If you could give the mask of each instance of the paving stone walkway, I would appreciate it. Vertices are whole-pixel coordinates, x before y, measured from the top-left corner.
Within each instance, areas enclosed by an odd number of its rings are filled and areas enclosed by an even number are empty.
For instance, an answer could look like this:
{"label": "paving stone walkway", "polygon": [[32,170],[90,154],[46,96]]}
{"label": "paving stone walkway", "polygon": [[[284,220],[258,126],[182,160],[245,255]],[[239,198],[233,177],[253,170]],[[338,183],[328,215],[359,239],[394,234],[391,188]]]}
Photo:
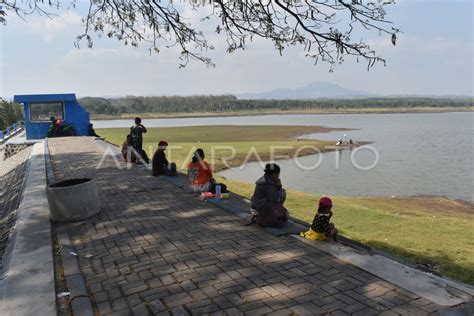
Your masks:
{"label": "paving stone walkway", "polygon": [[[69,224],[55,224],[55,230],[69,235],[79,259],[79,267],[85,279],[88,293],[98,315],[133,315],[161,314],[166,315],[210,314],[227,315],[316,315],[320,314],[343,315],[425,315],[438,310],[440,306],[333,257],[293,238],[274,236],[256,226],[245,226],[243,220],[227,212],[198,199],[196,195],[183,190],[142,170],[119,169],[110,155],[97,169],[105,149],[88,138],[59,138],[48,141],[56,181],[74,177],[93,177],[98,181],[102,206],[101,214],[82,222]],[[93,258],[84,258],[89,253]]]}

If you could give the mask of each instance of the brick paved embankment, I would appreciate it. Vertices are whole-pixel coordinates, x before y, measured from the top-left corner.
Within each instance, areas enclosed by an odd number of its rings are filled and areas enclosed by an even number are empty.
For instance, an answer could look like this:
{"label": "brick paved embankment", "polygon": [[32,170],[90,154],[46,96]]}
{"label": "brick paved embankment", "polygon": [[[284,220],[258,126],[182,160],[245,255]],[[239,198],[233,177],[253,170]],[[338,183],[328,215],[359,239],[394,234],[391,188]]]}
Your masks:
{"label": "brick paved embankment", "polygon": [[[274,236],[256,226],[245,226],[243,220],[227,212],[198,199],[195,194],[185,192],[181,189],[144,171],[120,169],[109,155],[100,167],[96,168],[105,150],[87,138],[59,138],[48,141],[56,181],[75,177],[94,177],[98,182],[102,206],[102,213],[83,222],[70,224],[55,224],[55,231],[68,232],[79,259],[79,267],[85,279],[88,292],[99,315],[194,314],[214,313],[236,315],[245,314],[314,315],[327,313],[341,315],[370,315],[374,314],[395,315],[427,314],[437,310],[439,306],[429,301],[292,238]],[[89,253],[92,258],[84,258]]]}
{"label": "brick paved embankment", "polygon": [[31,151],[31,147],[26,148],[7,159],[4,161],[3,146],[0,150],[0,271],[3,266],[3,255],[16,219],[16,215],[20,202],[29,156]]}

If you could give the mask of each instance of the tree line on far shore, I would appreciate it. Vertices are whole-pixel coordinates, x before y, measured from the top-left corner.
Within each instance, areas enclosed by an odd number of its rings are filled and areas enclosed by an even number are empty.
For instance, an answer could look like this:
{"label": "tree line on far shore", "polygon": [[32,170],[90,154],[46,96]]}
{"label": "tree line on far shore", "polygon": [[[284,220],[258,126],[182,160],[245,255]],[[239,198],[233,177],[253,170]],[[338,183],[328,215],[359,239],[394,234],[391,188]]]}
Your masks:
{"label": "tree line on far shore", "polygon": [[21,105],[11,102],[5,100],[0,98],[0,130],[2,131],[6,130],[7,127],[20,120],[23,120],[23,109]]}
{"label": "tree line on far shore", "polygon": [[[232,95],[204,95],[200,96],[154,96],[150,97],[132,96],[113,98],[91,97],[83,97],[77,101],[91,114],[113,115],[143,113],[181,113],[214,112],[246,111],[259,110],[277,110],[286,111],[290,110],[333,109],[344,109],[397,108],[431,107],[436,108],[464,108],[473,106],[473,98],[427,98],[421,97],[387,98],[345,99],[284,100],[248,99],[239,99]],[[24,119],[22,106],[18,104],[0,98],[0,130],[4,130],[13,123]]]}
{"label": "tree line on far shore", "polygon": [[131,96],[116,98],[88,97],[80,98],[78,102],[92,114],[104,114],[108,115],[134,113],[181,113],[204,112],[218,112],[264,110],[282,110],[329,109],[348,109],[393,108],[434,107],[436,108],[449,107],[453,108],[472,107],[473,103],[473,98],[431,98],[419,97],[385,98],[345,99],[324,99],[302,100],[271,100],[261,99],[257,100],[239,99],[232,95],[204,95],[200,96]]}

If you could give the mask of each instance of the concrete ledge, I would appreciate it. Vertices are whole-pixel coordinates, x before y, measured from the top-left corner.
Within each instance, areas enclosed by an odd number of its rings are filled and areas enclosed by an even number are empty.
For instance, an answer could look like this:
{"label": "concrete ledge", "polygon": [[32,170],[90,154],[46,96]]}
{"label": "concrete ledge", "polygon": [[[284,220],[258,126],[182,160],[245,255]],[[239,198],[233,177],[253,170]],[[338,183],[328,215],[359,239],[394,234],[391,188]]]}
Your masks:
{"label": "concrete ledge", "polygon": [[62,233],[58,235],[58,241],[62,247],[61,248],[61,257],[64,274],[65,279],[68,291],[70,292],[71,306],[74,315],[94,315],[92,304],[88,295],[85,281],[83,276],[80,271],[77,256],[72,253],[73,249],[68,233]]}
{"label": "concrete ledge", "polygon": [[0,315],[56,315],[56,304],[54,278],[54,269],[52,251],[51,229],[49,217],[49,208],[46,196],[46,175],[44,153],[44,142],[34,144],[31,154],[26,177],[26,184],[21,202],[15,227],[15,233],[11,241],[12,252],[5,268],[5,278],[1,281],[2,299],[0,310]]}
{"label": "concrete ledge", "polygon": [[436,276],[408,266],[381,255],[373,255],[355,252],[352,248],[339,244],[335,244],[324,242],[312,241],[299,236],[291,236],[316,248],[332,255],[340,260],[351,264],[379,277],[436,303],[443,306],[454,306],[472,301],[474,294],[474,288],[469,285]]}
{"label": "concrete ledge", "polygon": [[74,316],[94,316],[94,312],[92,306],[88,297],[80,297],[78,298],[73,300],[71,304],[72,311]]}
{"label": "concrete ledge", "polygon": [[54,179],[54,173],[51,162],[48,144],[48,138],[45,138],[44,143],[44,150],[45,162],[46,174],[47,184],[52,184],[55,182]]}

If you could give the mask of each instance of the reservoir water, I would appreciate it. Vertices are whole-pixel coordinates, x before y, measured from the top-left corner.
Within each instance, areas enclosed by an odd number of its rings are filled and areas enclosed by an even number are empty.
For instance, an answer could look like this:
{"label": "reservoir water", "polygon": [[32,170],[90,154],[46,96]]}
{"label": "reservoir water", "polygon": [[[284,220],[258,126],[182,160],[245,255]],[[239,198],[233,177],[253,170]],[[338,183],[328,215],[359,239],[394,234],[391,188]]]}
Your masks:
{"label": "reservoir water", "polygon": [[[161,119],[152,119],[144,120],[144,125],[148,127],[192,126],[201,125],[308,125],[353,128],[353,131],[305,135],[305,138],[332,140],[342,139],[344,133],[350,138],[372,142],[370,149],[366,148],[355,151],[346,150],[279,161],[282,171],[281,177],[285,187],[316,194],[359,196],[393,196],[438,195],[474,202],[474,112],[457,112],[451,113],[395,114],[313,115],[279,115],[232,117]],[[219,174],[231,179],[253,182],[262,174],[262,166],[258,163],[249,163],[242,168],[226,170]],[[132,120],[93,121],[95,128],[128,127],[133,124]]]}

